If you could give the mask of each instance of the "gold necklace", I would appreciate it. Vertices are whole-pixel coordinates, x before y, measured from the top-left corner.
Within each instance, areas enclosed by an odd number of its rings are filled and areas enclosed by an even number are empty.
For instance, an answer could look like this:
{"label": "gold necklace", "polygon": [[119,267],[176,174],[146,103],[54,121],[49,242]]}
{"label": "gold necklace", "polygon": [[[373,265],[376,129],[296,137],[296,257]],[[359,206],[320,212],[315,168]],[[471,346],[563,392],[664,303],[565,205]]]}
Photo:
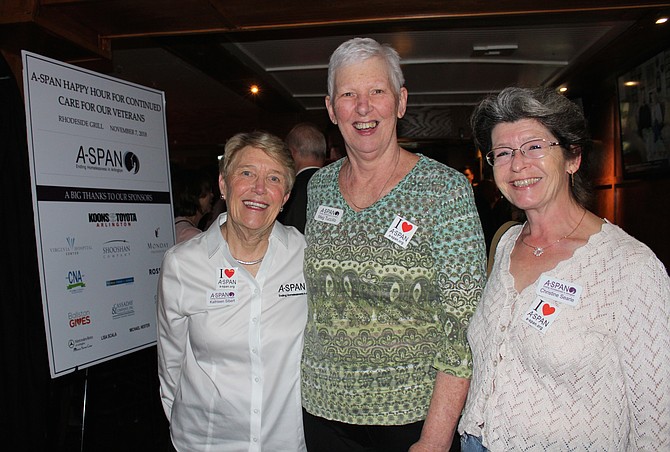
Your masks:
{"label": "gold necklace", "polygon": [[[521,239],[522,243],[528,247],[533,249],[533,256],[539,257],[549,248],[555,245],[564,239],[572,235],[578,228],[581,224],[584,218],[586,213],[586,209],[584,209],[583,215],[575,228],[571,232],[548,245],[544,247],[539,247],[533,246],[525,242],[524,238]],[[529,235],[530,233],[530,225],[529,227]],[[524,225],[524,228],[527,223],[527,221]]]}
{"label": "gold necklace", "polygon": [[[389,176],[382,187],[375,200],[366,207],[364,208],[357,205],[350,196],[349,202],[356,208],[360,211],[365,209],[376,203],[381,197],[386,187],[396,170],[398,166],[400,158],[400,151],[398,151],[396,162],[394,167],[392,171],[390,172]],[[351,163],[349,162],[348,178],[350,182],[350,191],[351,189]]]}

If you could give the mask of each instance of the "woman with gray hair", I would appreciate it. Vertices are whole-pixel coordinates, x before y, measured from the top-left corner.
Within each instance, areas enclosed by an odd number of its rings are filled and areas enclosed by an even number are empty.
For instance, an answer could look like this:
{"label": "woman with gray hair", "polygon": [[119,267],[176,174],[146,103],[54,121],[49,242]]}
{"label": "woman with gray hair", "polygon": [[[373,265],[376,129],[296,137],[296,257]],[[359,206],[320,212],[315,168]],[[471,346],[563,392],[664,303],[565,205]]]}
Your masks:
{"label": "woman with gray hair", "polygon": [[508,88],[482,101],[475,109],[471,118],[476,143],[493,169],[496,185],[507,199],[526,214],[526,223],[513,227],[503,235],[496,250],[493,269],[467,334],[474,360],[474,372],[459,430],[463,451],[552,450],[670,450],[670,280],[663,265],[648,247],[587,209],[589,199],[588,180],[584,166],[590,144],[582,109],[552,89]]}
{"label": "woman with gray hair", "polygon": [[472,368],[464,331],[480,297],[485,278],[485,244],[470,185],[462,174],[426,157],[403,150],[397,142],[396,128],[407,107],[407,93],[396,50],[366,38],[355,38],[340,45],[330,58],[326,104],[331,121],[337,124],[346,144],[347,156],[327,166],[312,176],[308,189],[305,266],[309,307],[302,371],[306,442],[310,452],[337,451],[398,451],[449,450],[466,393]]}
{"label": "woman with gray hair", "polygon": [[226,142],[224,158],[220,163],[219,188],[227,203],[227,212],[220,215],[207,231],[168,250],[165,254],[160,274],[158,296],[158,364],[162,404],[170,425],[172,442],[178,451],[305,451],[300,395],[300,361],[306,317],[306,291],[302,268],[305,242],[301,233],[276,221],[277,215],[288,198],[295,175],[292,157],[281,139],[263,131],[236,135]]}

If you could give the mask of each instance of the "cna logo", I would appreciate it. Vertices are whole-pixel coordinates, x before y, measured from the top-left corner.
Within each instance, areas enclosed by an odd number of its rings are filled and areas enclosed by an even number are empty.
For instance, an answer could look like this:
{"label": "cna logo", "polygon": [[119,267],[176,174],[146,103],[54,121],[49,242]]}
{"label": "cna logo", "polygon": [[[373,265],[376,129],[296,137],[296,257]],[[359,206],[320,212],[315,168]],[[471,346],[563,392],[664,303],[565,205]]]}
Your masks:
{"label": "cna logo", "polygon": [[66,256],[76,256],[80,254],[80,252],[89,251],[94,248],[90,245],[86,245],[76,244],[76,237],[70,236],[65,238],[66,243],[62,246],[58,246],[50,247],[49,251],[54,254],[58,254]]}
{"label": "cna logo", "polygon": [[140,167],[140,161],[138,156],[134,152],[117,150],[85,145],[80,145],[76,152],[75,163],[75,168],[80,170],[89,171],[104,171],[120,173],[127,172],[133,174],[138,174]]}
{"label": "cna logo", "polygon": [[79,270],[72,270],[68,272],[66,278],[67,283],[66,286],[67,291],[71,293],[81,293],[86,286],[84,279],[84,274]]}
{"label": "cna logo", "polygon": [[110,240],[103,243],[102,248],[102,259],[109,259],[122,257],[126,257],[130,256],[131,252],[131,247],[130,242],[126,240],[119,239],[117,240]]}
{"label": "cna logo", "polygon": [[86,310],[85,311],[69,312],[68,315],[68,323],[70,328],[75,328],[80,326],[92,324],[91,323],[90,311]]}
{"label": "cna logo", "polygon": [[136,212],[122,213],[118,212],[108,213],[104,213],[88,212],[88,222],[91,224],[95,224],[96,227],[129,227],[138,221]]}

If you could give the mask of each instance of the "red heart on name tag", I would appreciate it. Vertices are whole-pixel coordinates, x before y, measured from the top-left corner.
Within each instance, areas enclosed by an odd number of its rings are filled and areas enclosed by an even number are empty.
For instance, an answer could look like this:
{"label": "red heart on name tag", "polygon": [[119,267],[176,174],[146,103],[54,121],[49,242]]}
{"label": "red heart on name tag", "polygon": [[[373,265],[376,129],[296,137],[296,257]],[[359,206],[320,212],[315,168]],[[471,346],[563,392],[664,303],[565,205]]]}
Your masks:
{"label": "red heart on name tag", "polygon": [[548,304],[544,304],[542,308],[543,315],[547,316],[552,314],[554,313],[556,309]]}
{"label": "red heart on name tag", "polygon": [[234,275],[235,271],[234,269],[225,269],[224,272],[227,277],[230,278]]}
{"label": "red heart on name tag", "polygon": [[403,222],[401,226],[402,229],[405,233],[411,230],[412,229],[412,225],[406,222]]}

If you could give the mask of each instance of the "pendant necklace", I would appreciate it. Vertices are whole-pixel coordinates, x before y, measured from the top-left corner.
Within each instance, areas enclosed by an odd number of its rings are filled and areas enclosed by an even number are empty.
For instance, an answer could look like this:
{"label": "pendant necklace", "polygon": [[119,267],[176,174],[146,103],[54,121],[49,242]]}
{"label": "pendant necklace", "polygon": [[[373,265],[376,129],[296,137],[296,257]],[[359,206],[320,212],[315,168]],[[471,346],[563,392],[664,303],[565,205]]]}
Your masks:
{"label": "pendant necklace", "polygon": [[[571,232],[548,245],[544,247],[539,247],[533,246],[525,242],[525,241],[522,237],[521,241],[523,244],[533,249],[533,256],[539,257],[549,248],[555,245],[564,239],[572,235],[578,228],[581,224],[584,218],[586,213],[586,209],[584,209],[583,215],[575,228]],[[529,234],[530,232],[530,225],[529,227]],[[524,226],[525,228],[525,223]]]}
{"label": "pendant necklace", "polygon": [[[381,197],[388,183],[397,169],[400,158],[400,150],[398,153],[395,165],[393,169],[390,173],[389,176],[384,184],[381,189],[375,200],[367,206],[368,207],[363,208],[354,203],[350,196],[349,202],[356,208],[360,211],[364,210],[364,209],[369,207],[377,202]],[[351,164],[349,161],[349,166],[348,177],[351,182],[351,180]],[[350,188],[351,184],[350,182]]]}

